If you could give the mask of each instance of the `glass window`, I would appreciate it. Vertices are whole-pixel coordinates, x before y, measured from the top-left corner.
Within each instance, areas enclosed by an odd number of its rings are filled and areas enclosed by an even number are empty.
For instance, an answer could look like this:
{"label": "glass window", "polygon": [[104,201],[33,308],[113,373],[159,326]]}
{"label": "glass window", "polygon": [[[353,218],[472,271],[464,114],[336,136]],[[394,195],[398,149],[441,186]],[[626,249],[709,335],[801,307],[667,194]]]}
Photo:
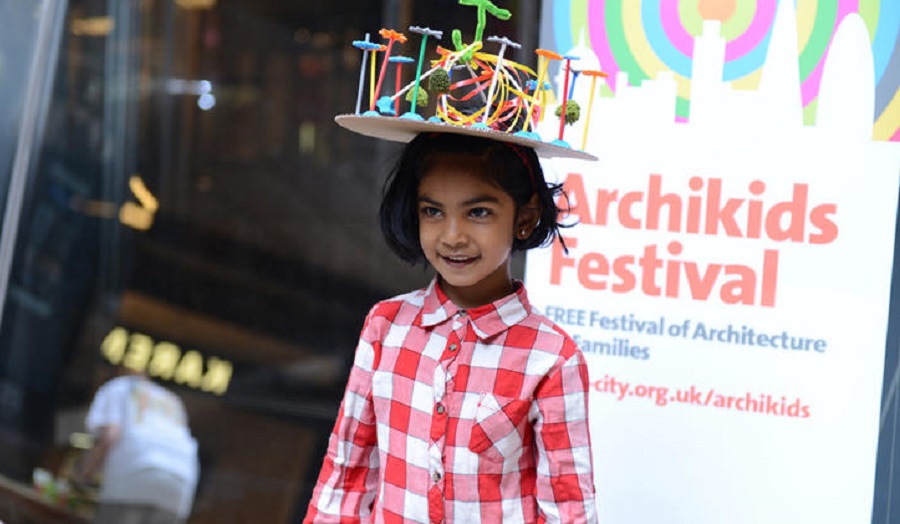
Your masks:
{"label": "glass window", "polygon": [[[69,483],[76,464],[96,442],[86,433],[85,418],[95,393],[124,366],[141,370],[180,397],[199,448],[200,477],[189,523],[298,522],[303,516],[317,476],[365,314],[375,301],[425,285],[431,273],[400,263],[383,243],[376,217],[382,183],[399,147],[354,135],[334,125],[333,116],[355,109],[362,54],[349,44],[384,27],[402,29],[413,23],[449,32],[459,27],[468,42],[475,28],[473,13],[455,1],[107,0],[30,1],[0,0],[0,123],[0,225],[0,519],[10,522],[87,522],[94,510],[96,487],[75,491]],[[874,518],[892,522],[898,414],[897,331],[892,324],[887,362]],[[508,22],[490,21],[491,30],[523,44],[511,58],[534,67],[539,0],[503,2],[517,16]],[[415,38],[397,53],[416,55]],[[514,259],[515,274],[522,275],[522,258]]]}
{"label": "glass window", "polygon": [[[354,111],[362,55],[349,44],[384,27],[408,28],[411,20],[446,30],[474,31],[474,15],[450,2],[426,5],[409,1],[359,2],[290,2],[250,0],[72,0],[60,3],[50,47],[59,57],[44,62],[46,123],[30,156],[0,333],[0,490],[18,495],[0,504],[22,520],[80,522],[92,513],[96,490],[64,494],[76,462],[92,444],[83,421],[96,390],[117,373],[117,364],[140,369],[183,399],[192,432],[199,444],[200,477],[190,522],[295,522],[304,515],[337,410],[363,318],[374,302],[427,284],[431,273],[402,263],[386,248],[377,225],[378,196],[399,147],[350,134],[333,123],[334,115]],[[22,24],[0,37],[1,73],[27,55],[37,16],[19,7]],[[0,139],[0,162],[12,162],[12,152],[9,139]],[[21,98],[26,90],[3,76],[5,89]],[[505,23],[501,29],[517,40],[517,25]],[[16,3],[0,1],[0,11]],[[41,491],[33,489],[36,471]]]}

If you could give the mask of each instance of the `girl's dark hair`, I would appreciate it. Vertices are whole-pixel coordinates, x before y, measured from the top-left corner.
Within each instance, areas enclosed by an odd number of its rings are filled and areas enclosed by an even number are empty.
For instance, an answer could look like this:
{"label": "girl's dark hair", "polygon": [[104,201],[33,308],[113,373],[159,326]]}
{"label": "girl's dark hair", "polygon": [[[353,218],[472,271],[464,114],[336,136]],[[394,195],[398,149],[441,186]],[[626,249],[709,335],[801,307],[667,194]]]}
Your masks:
{"label": "girl's dark hair", "polygon": [[559,234],[559,227],[568,227],[558,222],[562,211],[557,206],[555,197],[562,193],[562,184],[547,184],[537,156],[533,149],[479,137],[448,133],[422,133],[407,144],[384,186],[379,215],[381,228],[388,245],[402,260],[412,263],[425,263],[425,258],[419,240],[418,205],[418,186],[425,174],[436,165],[453,165],[483,176],[495,184],[512,197],[517,211],[529,201],[536,192],[540,210],[540,220],[530,236],[524,239],[514,238],[512,250],[521,251],[548,244]]}

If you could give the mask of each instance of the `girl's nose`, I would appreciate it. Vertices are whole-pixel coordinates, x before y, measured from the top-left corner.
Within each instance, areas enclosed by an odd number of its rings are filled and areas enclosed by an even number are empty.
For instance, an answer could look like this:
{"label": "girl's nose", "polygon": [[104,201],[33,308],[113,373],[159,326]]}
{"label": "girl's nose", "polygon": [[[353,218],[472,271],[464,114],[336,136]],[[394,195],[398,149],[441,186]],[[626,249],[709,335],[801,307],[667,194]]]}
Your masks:
{"label": "girl's nose", "polygon": [[441,233],[441,242],[448,246],[457,246],[464,245],[466,241],[466,237],[464,229],[457,219],[451,219],[446,221],[445,226]]}

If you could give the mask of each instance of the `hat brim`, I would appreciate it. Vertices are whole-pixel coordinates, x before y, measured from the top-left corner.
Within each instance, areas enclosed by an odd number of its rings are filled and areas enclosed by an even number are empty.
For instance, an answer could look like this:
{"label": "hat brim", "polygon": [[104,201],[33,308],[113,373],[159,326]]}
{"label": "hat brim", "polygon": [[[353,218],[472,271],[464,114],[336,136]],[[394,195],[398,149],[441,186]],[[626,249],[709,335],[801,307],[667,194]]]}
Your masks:
{"label": "hat brim", "polygon": [[335,122],[342,127],[362,135],[398,142],[407,143],[420,133],[451,133],[484,138],[531,148],[542,158],[566,158],[584,160],[597,160],[596,156],[583,151],[515,134],[497,131],[487,128],[474,128],[432,121],[393,117],[347,114],[335,116]]}

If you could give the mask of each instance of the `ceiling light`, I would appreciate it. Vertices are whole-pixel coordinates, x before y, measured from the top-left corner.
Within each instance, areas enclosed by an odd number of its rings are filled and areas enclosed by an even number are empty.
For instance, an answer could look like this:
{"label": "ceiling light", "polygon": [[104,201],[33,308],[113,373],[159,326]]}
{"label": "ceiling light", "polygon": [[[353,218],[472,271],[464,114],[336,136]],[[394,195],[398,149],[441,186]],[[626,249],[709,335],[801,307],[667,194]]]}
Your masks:
{"label": "ceiling light", "polygon": [[181,7],[185,9],[209,9],[215,6],[217,0],[176,0],[176,4]]}
{"label": "ceiling light", "polygon": [[103,36],[107,35],[112,31],[114,24],[111,18],[107,17],[94,17],[74,19],[71,24],[71,30],[73,34],[85,36]]}

